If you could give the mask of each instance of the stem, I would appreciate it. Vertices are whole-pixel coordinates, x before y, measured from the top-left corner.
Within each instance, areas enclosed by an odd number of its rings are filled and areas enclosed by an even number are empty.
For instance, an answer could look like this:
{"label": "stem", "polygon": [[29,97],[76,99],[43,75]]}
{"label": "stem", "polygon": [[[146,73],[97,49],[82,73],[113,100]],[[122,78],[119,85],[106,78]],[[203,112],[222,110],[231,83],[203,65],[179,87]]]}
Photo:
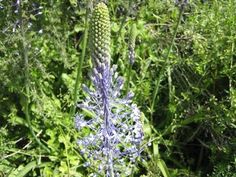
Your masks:
{"label": "stem", "polygon": [[104,146],[108,151],[107,155],[106,156],[106,161],[108,168],[106,172],[106,176],[109,177],[114,177],[113,160],[111,141],[110,134],[111,136],[111,125],[112,123],[110,115],[111,115],[110,108],[109,100],[109,96],[110,80],[110,74],[111,76],[110,70],[110,66],[108,62],[107,61],[104,68],[97,68],[98,71],[101,71],[102,78],[98,78],[99,82],[100,88],[99,92],[101,93],[102,99],[103,112],[104,122],[105,131],[103,137],[104,135]]}
{"label": "stem", "polygon": [[127,79],[126,83],[125,94],[127,94],[129,90],[129,85],[131,77],[132,65],[133,64],[129,63],[127,71]]}
{"label": "stem", "polygon": [[[121,32],[123,28],[125,25],[125,23],[127,19],[128,18],[130,13],[131,3],[133,1],[129,1],[128,8],[126,13],[123,18],[121,22],[121,24],[118,31],[116,35],[117,37],[116,36],[114,44],[117,45],[118,43],[118,39],[120,35],[121,37]],[[117,47],[115,47],[114,54],[118,53],[117,52]],[[113,12],[115,15],[114,9]],[[113,4],[112,2],[111,4]]]}
{"label": "stem", "polygon": [[[104,75],[106,75],[105,73],[103,76],[103,79],[101,81],[102,86],[101,91],[103,99],[104,118],[105,127],[106,131],[105,140],[105,145],[108,150],[109,148],[109,152],[107,156],[107,161],[108,167],[107,176],[112,177],[114,177],[113,163],[113,159],[111,146],[110,137],[110,133],[111,125],[110,127],[111,122],[110,117],[110,110],[108,94],[108,88],[106,88],[105,83],[108,79]],[[108,72],[110,72],[109,70]]]}
{"label": "stem", "polygon": [[68,144],[66,142],[66,138],[67,140],[66,135],[63,129],[61,128],[63,127],[59,127],[60,133],[63,137],[64,138],[64,142],[66,157],[67,171],[67,177],[70,177],[71,175],[70,168],[70,164],[68,151],[69,147],[68,149]]}
{"label": "stem", "polygon": [[[113,159],[112,152],[109,152],[108,160],[109,166],[108,172],[107,176],[110,177],[114,177],[114,173],[113,164]],[[109,158],[110,159],[112,160],[110,164],[109,162]]]}
{"label": "stem", "polygon": [[88,32],[88,24],[89,8],[89,0],[87,2],[86,14],[85,21],[85,28],[83,41],[82,48],[82,54],[79,60],[79,62],[77,68],[77,72],[76,81],[74,89],[73,98],[73,104],[70,110],[70,117],[74,117],[73,116],[75,113],[77,98],[78,89],[81,83],[82,77],[82,69],[83,63],[85,56],[87,44]]}
{"label": "stem", "polygon": [[126,94],[128,93],[130,82],[131,77],[132,67],[135,61],[135,43],[137,34],[137,30],[136,25],[134,22],[131,27],[129,35],[131,36],[129,36],[128,49],[128,57],[129,61],[127,69],[127,79],[126,86],[125,91],[126,89]]}
{"label": "stem", "polygon": [[[230,96],[231,108],[234,108],[235,106],[234,104],[235,100],[234,102],[235,98],[234,100],[234,95],[233,91],[234,93],[233,82],[233,78],[230,74],[229,78],[229,82]],[[230,63],[230,68],[232,71],[233,65],[233,55],[235,46],[234,42],[232,42],[232,46],[231,51],[232,51],[232,55]]]}
{"label": "stem", "polygon": [[26,118],[27,123],[30,131],[34,139],[38,144],[41,147],[49,153],[50,153],[50,150],[43,144],[41,142],[38,138],[34,132],[32,127],[30,115],[29,111],[30,95],[29,85],[30,81],[29,76],[29,65],[28,48],[26,40],[22,15],[21,5],[21,1],[19,1],[19,7],[20,23],[20,27],[22,39],[21,40],[23,48],[23,57],[24,61],[25,79],[25,96],[24,107],[24,111]]}
{"label": "stem", "polygon": [[[182,16],[184,9],[183,5],[180,9],[180,11],[178,19],[173,36],[172,35],[171,43],[168,49],[166,56],[163,58],[165,59],[159,75],[158,76],[157,80],[155,80],[155,84],[154,88],[153,99],[151,103],[151,122],[153,122],[153,115],[154,107],[156,103],[156,100],[157,94],[159,90],[160,84],[162,80],[165,73],[166,66],[168,66],[167,70],[169,75],[170,75],[170,65],[169,56],[171,52],[178,29]],[[169,84],[171,84],[171,76],[170,78],[168,77]],[[170,89],[169,91],[171,91]]]}

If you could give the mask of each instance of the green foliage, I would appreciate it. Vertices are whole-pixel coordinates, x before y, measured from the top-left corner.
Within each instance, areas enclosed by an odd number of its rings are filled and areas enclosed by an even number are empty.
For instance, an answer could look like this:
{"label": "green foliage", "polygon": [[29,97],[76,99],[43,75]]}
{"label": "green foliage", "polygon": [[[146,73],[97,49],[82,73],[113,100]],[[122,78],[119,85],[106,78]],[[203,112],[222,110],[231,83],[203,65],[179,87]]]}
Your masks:
{"label": "green foliage", "polygon": [[[128,82],[128,88],[135,93],[135,99],[143,113],[143,125],[146,139],[143,146],[144,150],[140,159],[137,163],[138,172],[132,176],[152,177],[161,176],[233,176],[236,172],[235,165],[236,133],[236,11],[236,5],[234,0],[225,1],[221,0],[191,1],[186,5],[169,54],[167,66],[165,65],[168,52],[178,19],[179,7],[172,1],[151,0],[147,1],[131,1],[111,0],[107,3],[111,20],[111,63],[118,65],[118,70]],[[89,74],[91,70],[91,61],[85,49],[84,37],[87,29],[87,21],[91,18],[92,1],[45,1],[41,0],[33,1],[22,1],[21,8],[22,25],[19,29],[19,15],[15,13],[16,7],[9,1],[0,1],[0,140],[0,176],[87,176],[86,170],[83,166],[84,161],[78,150],[76,142],[80,134],[75,131],[73,116],[70,116],[70,109],[74,104],[74,97],[78,102],[82,96],[80,92],[80,83],[85,83],[89,85]],[[135,62],[131,68],[128,56],[129,41],[133,23],[136,27],[135,40],[131,43],[135,48]],[[151,108],[156,81],[160,75],[163,67],[164,72],[156,96],[153,112]],[[30,131],[30,126],[40,142],[48,148],[49,153],[39,145]],[[26,68],[24,55],[26,51],[28,57],[28,81],[26,85]],[[79,66],[81,76],[77,90],[75,88]],[[30,125],[26,117],[26,101],[30,120]],[[24,40],[27,47],[25,51],[21,40]],[[27,86],[29,90],[28,95],[26,91]]]}

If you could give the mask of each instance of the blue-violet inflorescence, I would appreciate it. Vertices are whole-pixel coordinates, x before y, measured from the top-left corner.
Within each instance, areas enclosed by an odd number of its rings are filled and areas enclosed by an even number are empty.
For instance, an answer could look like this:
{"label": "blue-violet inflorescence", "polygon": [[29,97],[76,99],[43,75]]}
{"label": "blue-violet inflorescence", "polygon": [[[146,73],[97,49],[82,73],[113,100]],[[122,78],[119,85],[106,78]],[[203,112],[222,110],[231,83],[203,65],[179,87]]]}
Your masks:
{"label": "blue-violet inflorescence", "polygon": [[90,27],[90,42],[91,54],[94,66],[91,78],[92,82],[92,86],[90,87],[83,85],[83,89],[85,97],[81,103],[77,103],[80,110],[76,115],[75,121],[76,127],[81,133],[81,138],[77,139],[81,154],[87,159],[85,165],[95,169],[96,173],[89,174],[91,176],[104,175],[108,177],[124,176],[129,176],[132,172],[133,167],[141,152],[140,147],[144,136],[142,126],[140,119],[140,111],[137,106],[132,101],[133,94],[131,92],[127,94],[127,96],[122,97],[121,92],[124,81],[116,71],[117,67],[116,65],[110,66],[110,22],[108,8],[104,3],[98,3],[95,7],[92,16]]}

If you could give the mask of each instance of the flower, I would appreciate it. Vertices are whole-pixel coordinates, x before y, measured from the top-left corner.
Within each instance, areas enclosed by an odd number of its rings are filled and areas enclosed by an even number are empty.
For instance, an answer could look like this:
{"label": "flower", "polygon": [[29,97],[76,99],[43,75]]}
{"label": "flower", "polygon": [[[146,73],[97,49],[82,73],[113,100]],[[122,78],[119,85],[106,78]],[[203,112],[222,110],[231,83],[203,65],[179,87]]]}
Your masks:
{"label": "flower", "polygon": [[140,119],[140,111],[136,104],[132,103],[133,93],[128,93],[126,97],[121,97],[121,91],[124,81],[116,71],[117,67],[116,65],[110,66],[110,51],[109,47],[110,39],[110,27],[108,9],[104,3],[99,3],[95,8],[91,22],[91,35],[92,56],[94,67],[91,78],[93,87],[91,88],[83,84],[83,89],[85,96],[84,100],[78,105],[81,111],[76,115],[75,122],[76,127],[81,133],[82,138],[78,139],[78,144],[84,157],[88,159],[88,164],[92,167],[97,169],[98,173],[111,177],[118,176],[124,172],[127,174],[131,174],[131,168],[140,154],[140,146],[143,139],[143,134],[142,125]]}

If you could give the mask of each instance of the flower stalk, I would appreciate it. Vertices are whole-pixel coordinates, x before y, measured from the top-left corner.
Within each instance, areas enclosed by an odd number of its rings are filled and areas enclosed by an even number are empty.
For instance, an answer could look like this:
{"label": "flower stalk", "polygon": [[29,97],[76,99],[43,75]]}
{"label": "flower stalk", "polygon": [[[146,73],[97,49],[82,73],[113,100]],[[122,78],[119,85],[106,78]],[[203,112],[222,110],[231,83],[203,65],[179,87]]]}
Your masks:
{"label": "flower stalk", "polygon": [[129,36],[128,53],[129,63],[127,71],[127,78],[126,87],[125,91],[126,89],[126,94],[128,93],[129,89],[130,81],[131,79],[132,67],[135,61],[135,45],[137,33],[137,30],[136,25],[137,24],[133,23],[130,30],[129,35],[131,36]]}
{"label": "flower stalk", "polygon": [[[94,67],[91,79],[93,84],[93,88],[89,88],[83,84],[83,88],[85,95],[85,100],[77,106],[81,109],[81,113],[76,115],[75,123],[78,130],[82,131],[87,128],[88,134],[82,138],[78,140],[78,144],[81,150],[81,152],[90,162],[86,163],[86,166],[90,165],[97,168],[98,173],[107,177],[115,177],[125,172],[126,177],[132,173],[129,167],[134,164],[135,160],[140,154],[140,145],[143,138],[143,132],[140,117],[140,112],[136,105],[132,103],[132,93],[128,93],[126,97],[120,98],[121,93],[120,92],[123,87],[124,79],[120,77],[116,71],[116,66],[110,67],[110,22],[108,8],[104,3],[98,3],[93,12],[90,27],[90,42],[91,54]],[[91,176],[96,176],[96,174],[91,174]]]}
{"label": "flower stalk", "polygon": [[82,68],[86,52],[87,43],[88,39],[88,30],[89,22],[88,24],[89,8],[89,0],[88,0],[87,5],[86,11],[85,24],[85,28],[83,41],[82,46],[82,53],[78,63],[76,79],[73,95],[73,104],[70,110],[70,114],[71,118],[75,113],[75,110],[76,106],[78,89],[81,84],[82,76]]}
{"label": "flower stalk", "polygon": [[22,1],[20,0],[18,0],[16,4],[17,4],[17,11],[19,14],[19,25],[21,36],[21,41],[22,49],[24,64],[24,71],[25,79],[24,83],[25,88],[24,99],[23,108],[24,106],[24,112],[29,129],[31,134],[38,145],[47,152],[50,153],[50,149],[44,145],[36,135],[33,129],[31,122],[29,106],[30,102],[30,81],[29,64],[28,49],[28,45],[26,39],[26,31],[24,27],[22,11]]}
{"label": "flower stalk", "polygon": [[172,89],[171,71],[170,64],[169,55],[171,54],[172,48],[173,47],[177,32],[181,21],[184,10],[185,3],[182,3],[180,7],[178,19],[174,32],[173,36],[172,37],[171,42],[167,51],[167,53],[164,57],[164,59],[165,59],[162,67],[160,73],[155,81],[154,86],[154,90],[151,105],[150,104],[151,121],[153,124],[153,118],[154,108],[156,104],[156,98],[159,91],[160,84],[167,69],[168,81],[169,88],[170,102],[172,99],[172,93],[171,95]]}

